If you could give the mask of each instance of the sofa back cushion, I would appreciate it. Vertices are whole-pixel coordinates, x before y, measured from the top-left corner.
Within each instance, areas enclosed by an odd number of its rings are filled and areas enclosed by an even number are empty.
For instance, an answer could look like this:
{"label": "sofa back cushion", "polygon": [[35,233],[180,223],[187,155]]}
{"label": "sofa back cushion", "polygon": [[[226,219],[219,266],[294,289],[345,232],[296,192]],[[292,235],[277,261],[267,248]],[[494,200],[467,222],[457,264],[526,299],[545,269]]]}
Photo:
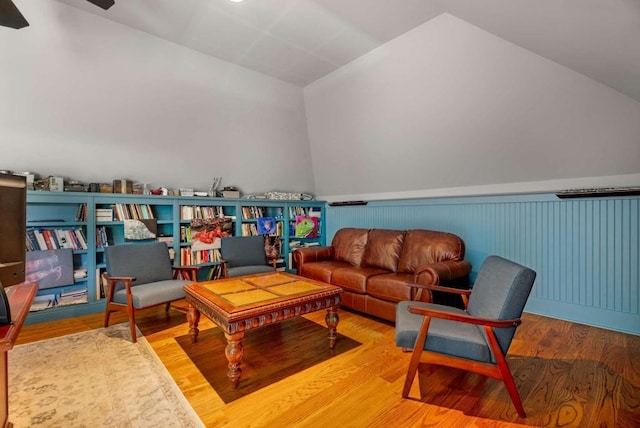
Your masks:
{"label": "sofa back cushion", "polygon": [[348,228],[344,228],[337,231],[332,241],[332,246],[334,249],[334,259],[340,261],[346,262],[358,267],[361,263],[364,251],[367,244],[369,229]]}
{"label": "sofa back cushion", "polygon": [[420,268],[430,264],[449,260],[454,261],[463,261],[465,253],[464,242],[457,236],[450,233],[419,229],[406,231],[402,253],[398,265],[398,271],[406,273],[414,273]]}
{"label": "sofa back cushion", "polygon": [[362,263],[363,266],[374,267],[396,272],[398,265],[398,261],[402,252],[405,231],[401,230],[372,229],[369,233],[368,242],[363,256]]}

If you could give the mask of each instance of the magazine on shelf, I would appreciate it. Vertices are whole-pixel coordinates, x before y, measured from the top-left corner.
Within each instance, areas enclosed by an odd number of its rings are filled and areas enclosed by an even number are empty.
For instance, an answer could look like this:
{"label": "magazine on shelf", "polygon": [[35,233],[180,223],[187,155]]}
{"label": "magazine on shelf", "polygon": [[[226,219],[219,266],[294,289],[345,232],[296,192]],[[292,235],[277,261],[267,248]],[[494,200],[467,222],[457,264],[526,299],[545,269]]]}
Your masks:
{"label": "magazine on shelf", "polygon": [[295,229],[295,238],[314,238],[318,236],[318,218],[316,217],[300,215],[296,216]]}
{"label": "magazine on shelf", "polygon": [[257,227],[257,233],[261,235],[271,235],[276,234],[276,217],[262,217],[256,219]]}
{"label": "magazine on shelf", "polygon": [[195,251],[215,249],[219,249],[221,245],[220,239],[224,237],[232,236],[233,228],[233,224],[231,219],[223,218],[211,218],[207,219],[193,219],[190,226],[191,236],[191,251]]}

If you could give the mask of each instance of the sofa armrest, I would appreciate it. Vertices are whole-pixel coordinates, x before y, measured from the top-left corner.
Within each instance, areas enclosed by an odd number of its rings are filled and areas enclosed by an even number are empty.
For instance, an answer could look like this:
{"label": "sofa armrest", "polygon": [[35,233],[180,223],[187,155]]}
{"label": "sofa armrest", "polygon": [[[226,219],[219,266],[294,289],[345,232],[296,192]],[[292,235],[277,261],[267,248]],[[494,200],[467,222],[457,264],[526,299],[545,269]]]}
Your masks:
{"label": "sofa armrest", "polygon": [[471,264],[466,261],[445,261],[428,265],[417,270],[415,276],[415,282],[421,284],[432,284],[434,285],[461,282],[458,280],[466,280],[471,270]]}
{"label": "sofa armrest", "polygon": [[334,248],[331,246],[315,246],[317,247],[299,248],[295,249],[293,253],[294,266],[299,267],[305,263],[326,260],[332,260],[334,256]]}

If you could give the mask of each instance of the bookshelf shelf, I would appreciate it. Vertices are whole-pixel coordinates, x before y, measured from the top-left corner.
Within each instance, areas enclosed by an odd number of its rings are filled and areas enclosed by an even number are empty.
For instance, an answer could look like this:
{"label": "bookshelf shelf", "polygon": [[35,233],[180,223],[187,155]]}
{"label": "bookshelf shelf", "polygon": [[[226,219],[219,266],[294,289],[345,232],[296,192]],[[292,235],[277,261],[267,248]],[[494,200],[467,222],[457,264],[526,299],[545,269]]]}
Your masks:
{"label": "bookshelf shelf", "polygon": [[[177,196],[168,196],[67,192],[27,191],[27,228],[60,229],[82,229],[88,249],[73,250],[74,268],[87,269],[87,276],[67,286],[39,291],[37,295],[62,294],[75,287],[82,286],[87,288],[87,303],[76,303],[28,313],[27,324],[66,318],[103,311],[104,299],[101,295],[100,275],[106,268],[104,246],[136,243],[124,239],[125,220],[117,220],[116,209],[122,209],[126,206],[130,213],[136,212],[144,216],[153,216],[157,225],[157,233],[175,253],[174,264],[180,265],[181,251],[189,251],[192,244],[181,239],[181,230],[189,228],[193,218],[225,217],[231,221],[234,235],[243,235],[243,229],[257,226],[257,213],[276,219],[278,236],[282,241],[282,256],[278,265],[285,269],[292,270],[290,242],[299,242],[303,245],[323,245],[325,241],[324,217],[326,204],[322,201],[264,200]],[[316,238],[295,238],[295,233],[290,233],[291,225],[295,225],[297,213],[311,213],[318,218],[318,229]],[[217,267],[219,263],[212,261],[201,264],[207,267]],[[101,230],[104,234],[101,239],[106,238],[106,245],[96,237]],[[255,213],[245,218],[244,212]]]}

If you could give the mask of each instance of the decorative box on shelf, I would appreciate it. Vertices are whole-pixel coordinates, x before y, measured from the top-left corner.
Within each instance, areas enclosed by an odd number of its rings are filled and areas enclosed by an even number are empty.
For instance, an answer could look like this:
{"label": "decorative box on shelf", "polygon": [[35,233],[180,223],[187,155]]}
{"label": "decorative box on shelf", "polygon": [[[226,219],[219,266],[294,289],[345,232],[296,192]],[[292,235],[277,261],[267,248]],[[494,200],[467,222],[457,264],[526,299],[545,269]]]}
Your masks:
{"label": "decorative box on shelf", "polygon": [[240,198],[240,192],[237,190],[223,190],[222,193],[224,198]]}
{"label": "decorative box on shelf", "polygon": [[123,180],[113,180],[113,190],[112,188],[113,193],[132,194],[133,192],[133,183],[131,180],[127,180],[121,179]]}

